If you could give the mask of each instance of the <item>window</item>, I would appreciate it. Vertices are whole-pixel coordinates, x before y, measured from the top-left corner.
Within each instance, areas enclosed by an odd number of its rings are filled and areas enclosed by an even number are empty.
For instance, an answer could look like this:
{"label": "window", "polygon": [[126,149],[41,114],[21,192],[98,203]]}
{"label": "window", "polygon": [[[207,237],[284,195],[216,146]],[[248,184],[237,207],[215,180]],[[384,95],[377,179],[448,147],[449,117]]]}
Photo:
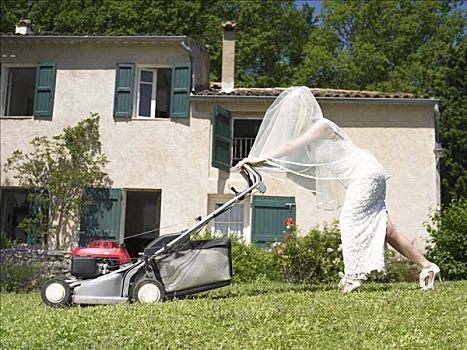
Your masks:
{"label": "window", "polygon": [[166,118],[170,116],[171,75],[172,73],[172,68],[164,68],[154,69],[144,68],[139,70],[138,85],[137,116],[148,118],[162,117]]}
{"label": "window", "polygon": [[[17,244],[40,245],[42,241],[39,235],[23,230],[19,226],[24,220],[32,217],[40,211],[45,215],[45,221],[47,221],[48,211],[47,207],[41,206],[28,200],[28,190],[19,188],[0,188],[0,230],[8,239],[16,241]],[[39,228],[39,226],[34,227]]]}
{"label": "window", "polygon": [[1,96],[2,103],[1,114],[5,116],[23,116],[52,117],[53,109],[56,74],[56,66],[54,62],[43,62],[34,67],[6,67],[2,72],[1,86],[2,86]]}
{"label": "window", "polygon": [[135,63],[117,63],[116,72],[114,103],[114,116],[115,120],[125,121],[135,117],[140,119],[161,118],[188,118],[190,115],[190,106],[189,101],[191,90],[191,65],[187,63],[179,63],[175,64],[170,68],[150,68],[142,67],[135,70]]}
{"label": "window", "polygon": [[35,89],[36,71],[35,67],[12,67],[7,69],[6,74],[6,93],[4,115],[7,116],[32,116],[33,114]]}
{"label": "window", "polygon": [[234,122],[233,138],[232,161],[232,166],[234,166],[241,160],[247,157],[254,143],[256,137],[258,133],[262,120],[258,119],[235,119]]}
{"label": "window", "polygon": [[214,104],[211,114],[213,130],[212,135],[212,166],[229,172],[231,167],[236,165],[239,161],[248,156],[259,130],[262,119],[234,119],[232,123],[230,112],[221,106]]}
{"label": "window", "polygon": [[[231,234],[235,235],[240,238],[244,237],[243,236],[244,222],[244,204],[238,204],[233,207],[227,211],[215,218],[214,222],[213,231],[217,234]],[[215,210],[224,204],[223,203],[215,203]]]}

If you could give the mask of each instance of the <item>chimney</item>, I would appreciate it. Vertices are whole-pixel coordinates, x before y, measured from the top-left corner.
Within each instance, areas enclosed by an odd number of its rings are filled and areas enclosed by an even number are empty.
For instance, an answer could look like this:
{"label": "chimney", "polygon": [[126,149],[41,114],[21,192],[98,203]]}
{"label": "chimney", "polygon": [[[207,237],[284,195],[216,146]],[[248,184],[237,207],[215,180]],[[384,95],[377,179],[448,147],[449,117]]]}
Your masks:
{"label": "chimney", "polygon": [[15,30],[15,34],[24,35],[28,35],[32,34],[32,25],[31,20],[27,19],[21,19],[16,26]]}
{"label": "chimney", "polygon": [[234,87],[234,79],[235,57],[235,33],[236,21],[222,21],[222,27],[224,28],[223,37],[222,64],[221,91],[226,93],[233,91]]}

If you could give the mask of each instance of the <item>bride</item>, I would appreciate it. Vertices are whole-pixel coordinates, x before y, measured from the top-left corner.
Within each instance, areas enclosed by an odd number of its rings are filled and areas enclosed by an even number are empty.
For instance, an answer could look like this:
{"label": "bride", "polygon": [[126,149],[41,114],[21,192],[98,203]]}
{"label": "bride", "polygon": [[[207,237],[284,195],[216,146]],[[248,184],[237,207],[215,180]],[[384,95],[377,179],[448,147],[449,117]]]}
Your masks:
{"label": "bride", "polygon": [[396,229],[389,219],[386,207],[386,181],[388,177],[384,168],[372,154],[354,145],[344,131],[331,121],[323,117],[321,109],[315,98],[307,87],[292,87],[282,92],[266,112],[254,144],[248,156],[235,166],[238,171],[247,163],[256,166],[267,165],[274,170],[286,172],[300,185],[307,188],[314,188],[319,207],[337,209],[339,203],[335,184],[339,184],[345,188],[345,195],[339,217],[345,272],[341,276],[339,288],[342,292],[350,292],[360,288],[367,275],[373,272],[385,272],[385,241],[395,249],[420,267],[420,288],[425,289],[433,289],[436,276],[441,272],[437,265],[429,261]]}

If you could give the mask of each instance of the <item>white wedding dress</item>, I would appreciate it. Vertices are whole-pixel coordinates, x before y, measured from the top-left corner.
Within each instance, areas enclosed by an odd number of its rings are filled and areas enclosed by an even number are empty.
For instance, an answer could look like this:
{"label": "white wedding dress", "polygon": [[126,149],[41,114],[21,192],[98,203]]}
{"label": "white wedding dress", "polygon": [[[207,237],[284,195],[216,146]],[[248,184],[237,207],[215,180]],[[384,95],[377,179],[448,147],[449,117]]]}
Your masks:
{"label": "white wedding dress", "polygon": [[307,87],[294,87],[284,91],[269,108],[266,113],[254,144],[248,158],[266,159],[268,164],[279,171],[284,171],[294,175],[291,179],[307,189],[314,187],[318,206],[324,209],[336,209],[340,202],[334,184],[340,182],[346,189],[339,220],[342,242],[345,276],[350,279],[363,279],[372,271],[385,272],[385,240],[388,217],[385,204],[387,175],[385,169],[371,153],[356,146],[342,129],[328,119],[324,118],[320,106]]}

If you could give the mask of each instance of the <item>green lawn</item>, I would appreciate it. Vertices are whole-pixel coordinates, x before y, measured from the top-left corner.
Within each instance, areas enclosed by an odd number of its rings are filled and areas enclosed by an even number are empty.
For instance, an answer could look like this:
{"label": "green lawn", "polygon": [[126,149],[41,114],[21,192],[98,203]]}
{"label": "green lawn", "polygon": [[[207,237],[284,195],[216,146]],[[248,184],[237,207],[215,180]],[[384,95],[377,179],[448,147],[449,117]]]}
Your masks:
{"label": "green lawn", "polygon": [[149,305],[133,304],[81,307],[77,306],[61,309],[50,308],[42,304],[38,293],[20,294],[1,294],[1,349],[8,349],[260,349],[467,349],[467,281],[438,284],[436,290],[425,292],[419,290],[415,284],[367,284],[362,292],[346,295],[341,294],[332,286],[315,287],[300,285],[261,283],[232,286],[184,299]]}

